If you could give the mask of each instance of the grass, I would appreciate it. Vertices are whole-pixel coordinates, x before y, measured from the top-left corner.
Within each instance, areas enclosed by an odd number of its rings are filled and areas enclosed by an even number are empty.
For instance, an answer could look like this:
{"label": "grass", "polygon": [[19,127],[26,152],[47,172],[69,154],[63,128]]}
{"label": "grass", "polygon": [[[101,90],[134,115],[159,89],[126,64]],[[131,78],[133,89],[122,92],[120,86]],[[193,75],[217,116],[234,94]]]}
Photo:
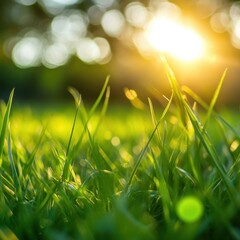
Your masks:
{"label": "grass", "polygon": [[[186,87],[181,88],[168,65],[164,62],[168,78],[172,87],[172,94],[164,110],[149,99],[149,108],[144,110],[109,105],[108,79],[96,101],[91,107],[86,107],[79,94],[75,89],[68,89],[75,99],[76,107],[60,107],[60,109],[49,108],[40,111],[40,107],[25,108],[12,105],[13,91],[10,95],[8,103],[1,106],[1,119],[0,152],[1,156],[0,175],[0,239],[120,239],[240,239],[240,224],[239,220],[240,208],[240,180],[239,171],[240,157],[239,112],[234,113],[230,111],[220,114],[213,110],[224,81],[225,71],[209,106],[198,96]],[[193,98],[196,103],[192,107],[187,98]],[[197,112],[197,105],[203,109]]]}

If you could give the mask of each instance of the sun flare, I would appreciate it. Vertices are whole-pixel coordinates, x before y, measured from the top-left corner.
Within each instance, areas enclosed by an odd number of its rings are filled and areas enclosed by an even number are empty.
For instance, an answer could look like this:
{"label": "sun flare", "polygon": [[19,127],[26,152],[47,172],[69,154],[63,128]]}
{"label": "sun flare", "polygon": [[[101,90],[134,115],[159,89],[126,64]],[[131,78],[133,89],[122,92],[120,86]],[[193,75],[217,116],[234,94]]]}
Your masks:
{"label": "sun flare", "polygon": [[202,37],[194,30],[178,22],[165,17],[156,17],[149,23],[146,29],[146,36],[148,41],[152,48],[157,51],[169,54],[175,58],[185,61],[192,61],[198,59],[202,57],[204,52],[204,45]]}

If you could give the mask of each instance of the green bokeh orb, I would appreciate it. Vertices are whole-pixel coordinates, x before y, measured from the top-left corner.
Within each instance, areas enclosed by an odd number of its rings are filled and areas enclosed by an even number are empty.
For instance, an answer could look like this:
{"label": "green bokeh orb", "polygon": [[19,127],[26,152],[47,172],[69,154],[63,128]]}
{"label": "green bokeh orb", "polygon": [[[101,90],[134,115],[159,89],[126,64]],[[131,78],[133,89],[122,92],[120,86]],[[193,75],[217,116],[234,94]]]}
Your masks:
{"label": "green bokeh orb", "polygon": [[202,202],[196,197],[192,196],[186,196],[179,201],[176,207],[176,211],[179,218],[183,221],[187,223],[191,223],[194,222],[198,220],[202,217],[204,210]]}

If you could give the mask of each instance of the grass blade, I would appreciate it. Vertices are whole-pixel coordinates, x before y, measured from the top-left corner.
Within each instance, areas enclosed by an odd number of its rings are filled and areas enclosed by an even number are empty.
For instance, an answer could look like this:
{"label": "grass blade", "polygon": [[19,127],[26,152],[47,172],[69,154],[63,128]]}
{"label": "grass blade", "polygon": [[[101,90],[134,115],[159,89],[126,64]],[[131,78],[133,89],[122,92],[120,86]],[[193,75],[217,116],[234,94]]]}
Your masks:
{"label": "grass blade", "polygon": [[98,122],[97,121],[96,127],[94,131],[93,136],[96,134],[100,126],[101,122],[101,121],[104,117],[106,113],[108,106],[110,95],[110,87],[107,87],[106,90],[105,98],[101,111]]}
{"label": "grass blade", "polygon": [[16,195],[18,199],[18,200],[22,201],[22,191],[19,179],[18,174],[16,170],[16,168],[13,158],[12,152],[11,137],[10,129],[9,127],[8,146],[8,154],[10,162],[12,172],[13,180],[16,191]]}
{"label": "grass blade", "polygon": [[14,89],[13,89],[10,94],[9,98],[5,112],[3,119],[1,130],[0,137],[0,169],[2,165],[2,155],[4,146],[5,136],[6,138],[6,133],[8,125],[10,113],[11,109],[12,101],[14,93]]}
{"label": "grass blade", "polygon": [[196,134],[200,140],[205,149],[208,153],[212,160],[213,165],[215,166],[224,183],[229,194],[236,205],[237,203],[237,198],[238,194],[237,194],[236,190],[232,184],[231,180],[230,180],[224,167],[219,158],[217,153],[208,136],[205,131],[200,125],[197,118],[196,117],[187,103],[185,103],[185,107]]}
{"label": "grass blade", "polygon": [[206,127],[209,121],[211,115],[213,111],[213,109],[215,105],[219,95],[227,72],[227,70],[226,68],[222,76],[215,92],[211,101],[207,114],[206,119],[204,125],[204,129],[206,129]]}
{"label": "grass blade", "polygon": [[81,101],[81,96],[78,91],[74,88],[72,87],[68,87],[68,90],[69,92],[73,97],[75,101],[76,107],[78,107],[80,105]]}
{"label": "grass blade", "polygon": [[[153,126],[156,127],[157,123],[156,117],[152,102],[150,98],[148,98],[149,105],[151,117],[152,117]],[[157,129],[157,134],[160,145],[162,145],[162,140],[161,138],[159,129]]]}
{"label": "grass blade", "polygon": [[179,111],[182,122],[185,128],[187,127],[187,115],[184,106],[183,102],[184,100],[184,96],[181,91],[180,87],[176,79],[174,74],[167,61],[165,58],[161,58],[162,61],[164,65],[167,76],[168,79],[171,86],[175,101],[176,101],[177,107]]}
{"label": "grass blade", "polygon": [[79,110],[81,102],[81,96],[77,91],[72,88],[70,88],[70,92],[73,96],[75,100],[76,105],[76,109],[73,123],[67,148],[66,153],[66,158],[63,170],[62,176],[62,180],[63,182],[67,179],[68,179],[70,171],[70,167],[72,163],[72,159],[69,156],[70,152],[70,148],[72,140],[75,127]]}
{"label": "grass blade", "polygon": [[138,168],[148,148],[150,143],[154,136],[154,135],[156,132],[160,123],[159,121],[156,125],[156,126],[149,138],[145,146],[139,155],[139,156],[133,170],[127,183],[125,187],[125,188],[124,192],[128,193],[134,176],[135,175]]}
{"label": "grass blade", "polygon": [[46,129],[46,125],[42,130],[40,134],[40,136],[30,156],[28,161],[24,167],[23,171],[24,175],[28,173],[29,168],[31,167],[33,163],[37,152],[40,147],[41,144],[45,135]]}
{"label": "grass blade", "polygon": [[[81,144],[86,132],[89,131],[88,126],[89,121],[99,105],[103,97],[105,92],[106,92],[106,97],[104,102],[102,111],[102,115],[105,114],[106,109],[107,109],[110,93],[110,88],[106,87],[109,85],[107,85],[109,81],[109,77],[107,77],[107,78],[101,91],[101,92],[98,97],[93,106],[89,112],[89,114],[87,114],[87,111],[84,105],[85,104],[81,104],[81,111],[79,113],[80,118],[83,125],[83,131],[80,136],[76,144],[73,148],[73,154],[75,151],[76,153],[79,148]],[[98,123],[96,128],[97,129],[98,127]]]}
{"label": "grass blade", "polygon": [[175,95],[175,99],[180,112],[181,117],[183,122],[186,127],[187,125],[187,117],[189,118],[192,124],[196,134],[200,140],[202,144],[212,160],[213,165],[215,166],[225,185],[231,198],[237,206],[237,197],[238,195],[228,176],[226,171],[218,156],[218,155],[209,138],[205,130],[207,124],[213,111],[215,105],[221,89],[227,70],[227,68],[224,72],[217,88],[214,95],[209,107],[205,123],[203,127],[200,124],[197,117],[195,115],[185,99],[184,98],[180,88],[173,73],[166,60],[163,58],[162,60],[165,66],[168,78],[172,88],[172,90]]}
{"label": "grass blade", "polygon": [[165,219],[167,223],[170,223],[170,217],[171,213],[172,203],[171,199],[168,185],[164,176],[163,170],[159,163],[158,158],[157,160],[153,153],[152,151],[152,157],[154,161],[156,170],[156,176],[154,179],[155,184],[162,199],[163,210]]}
{"label": "grass blade", "polygon": [[101,91],[97,99],[92,107],[89,112],[89,117],[91,117],[93,113],[94,113],[100,102],[103,97],[106,90],[109,82],[110,77],[109,75],[106,79]]}

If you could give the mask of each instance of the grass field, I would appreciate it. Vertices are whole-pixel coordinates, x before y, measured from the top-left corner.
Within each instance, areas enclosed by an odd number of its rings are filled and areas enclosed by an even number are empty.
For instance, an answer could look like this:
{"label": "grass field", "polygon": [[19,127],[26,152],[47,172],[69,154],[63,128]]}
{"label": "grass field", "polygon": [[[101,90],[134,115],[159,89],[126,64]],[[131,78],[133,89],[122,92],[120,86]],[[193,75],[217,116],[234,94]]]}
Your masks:
{"label": "grass field", "polygon": [[[228,110],[218,113],[213,110],[223,82],[223,76],[209,106],[188,90],[182,91],[167,64],[166,69],[173,92],[164,108],[149,101],[149,106],[143,110],[113,105],[108,106],[109,92],[107,81],[95,103],[86,107],[75,89],[70,90],[75,100],[72,105],[40,106],[33,105],[29,107],[15,104],[11,94],[7,105],[1,104],[0,171],[0,239],[90,239],[212,239],[240,239],[240,173],[239,169],[240,159],[240,136],[239,111]],[[197,103],[192,106],[186,99],[185,91],[187,96],[191,95]]]}

